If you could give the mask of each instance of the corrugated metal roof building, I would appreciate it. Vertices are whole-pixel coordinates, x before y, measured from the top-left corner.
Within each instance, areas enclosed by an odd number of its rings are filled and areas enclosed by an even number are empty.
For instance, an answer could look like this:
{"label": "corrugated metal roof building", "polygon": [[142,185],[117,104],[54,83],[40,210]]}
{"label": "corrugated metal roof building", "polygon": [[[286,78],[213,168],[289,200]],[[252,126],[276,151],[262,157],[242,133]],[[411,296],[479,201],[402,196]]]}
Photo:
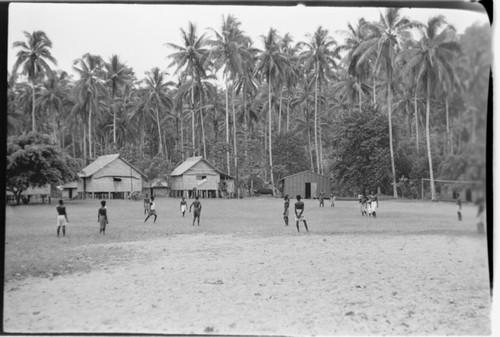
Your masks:
{"label": "corrugated metal roof building", "polygon": [[315,173],[309,170],[305,171],[301,172],[282,178],[281,181],[283,185],[283,194],[288,195],[292,200],[297,195],[301,195],[304,199],[319,198],[319,195],[322,190],[327,198],[331,192],[331,180],[326,176]]}
{"label": "corrugated metal roof building", "polygon": [[171,195],[177,197],[183,196],[186,197],[193,197],[197,195],[201,197],[210,197],[214,198],[220,196],[225,193],[234,193],[234,179],[226,174],[222,172],[200,156],[187,158],[184,162],[174,169],[170,176]]}
{"label": "corrugated metal roof building", "polygon": [[78,173],[78,185],[77,190],[79,197],[88,198],[104,198],[123,199],[128,197],[134,192],[140,192],[142,189],[142,180],[145,175],[117,154],[99,156],[96,160],[87,166]]}

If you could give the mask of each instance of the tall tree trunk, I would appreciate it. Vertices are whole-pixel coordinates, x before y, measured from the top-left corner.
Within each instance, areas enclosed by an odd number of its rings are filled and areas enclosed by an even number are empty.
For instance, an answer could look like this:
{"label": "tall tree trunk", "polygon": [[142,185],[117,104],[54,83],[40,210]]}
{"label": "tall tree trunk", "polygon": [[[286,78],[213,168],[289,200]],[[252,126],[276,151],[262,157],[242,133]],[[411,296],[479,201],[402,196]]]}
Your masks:
{"label": "tall tree trunk", "polygon": [[117,150],[116,135],[116,104],[114,96],[114,94],[112,95],[113,103],[113,150],[115,154]]}
{"label": "tall tree trunk", "polygon": [[281,134],[281,130],[282,116],[282,87],[280,90],[279,111],[278,120],[278,133]]}
{"label": "tall tree trunk", "polygon": [[418,113],[417,94],[417,89],[415,86],[414,101],[415,119],[415,127],[416,143],[417,155],[419,152],[419,128]]}
{"label": "tall tree trunk", "polygon": [[309,122],[308,120],[306,126],[307,127],[308,153],[309,153],[310,161],[310,166],[312,171],[314,172],[314,167],[313,152],[311,148],[311,132]]}
{"label": "tall tree trunk", "polygon": [[87,164],[87,148],[86,133],[87,131],[85,127],[85,124],[82,120],[83,128],[83,162],[83,166],[84,168]]}
{"label": "tall tree trunk", "polygon": [[192,79],[191,95],[191,99],[192,125],[192,155],[193,157],[196,155],[195,150],[196,152],[195,145],[195,121],[194,102],[194,73]]}
{"label": "tall tree trunk", "polygon": [[290,118],[290,97],[288,97],[287,100],[287,112],[286,127],[286,131],[289,132]]}
{"label": "tall tree trunk", "polygon": [[159,116],[159,112],[157,107],[156,106],[155,111],[156,119],[158,131],[159,142],[158,154],[162,155],[163,153],[163,147],[161,129],[160,121]]}
{"label": "tall tree trunk", "polygon": [[275,196],[274,189],[274,180],[273,171],[272,150],[272,123],[271,102],[271,77],[269,72],[268,91],[268,102],[269,106],[268,111],[269,135],[268,134],[269,147],[269,157],[270,171],[269,169],[272,188],[272,194],[273,198]]}
{"label": "tall tree trunk", "polygon": [[235,108],[234,101],[234,90],[232,85],[231,87],[231,92],[232,108],[233,128],[233,133],[234,153],[234,161],[236,174],[235,177],[235,181],[236,197],[239,197],[238,182],[238,162],[237,151],[236,122]]}
{"label": "tall tree trunk", "polygon": [[449,98],[445,97],[445,101],[446,119],[446,152],[444,153],[449,153],[450,151],[450,135],[449,116],[449,108],[448,99]]}
{"label": "tall tree trunk", "polygon": [[249,120],[248,113],[246,95],[244,91],[243,94],[244,114],[244,121],[245,125],[244,134],[244,157],[247,158],[248,154],[248,141],[249,125],[248,127]]}
{"label": "tall tree trunk", "polygon": [[[228,93],[229,89],[229,85],[227,81],[226,82],[226,114],[225,118],[226,128],[226,142],[229,147],[229,97]],[[229,175],[230,173],[230,155],[228,150],[226,150],[227,164],[227,171]]]}
{"label": "tall tree trunk", "polygon": [[203,114],[203,108],[200,108],[201,127],[202,135],[203,153],[204,154],[203,158],[206,159],[207,159],[206,148],[205,131],[204,129]]}
{"label": "tall tree trunk", "polygon": [[318,76],[316,73],[315,90],[315,103],[314,124],[314,128],[315,148],[317,173],[319,173],[320,169],[319,147],[318,144],[318,118],[317,114],[318,96]]}
{"label": "tall tree trunk", "polygon": [[93,157],[92,154],[92,144],[91,127],[92,123],[91,122],[92,109],[93,108],[89,107],[89,116],[88,135],[89,141],[88,139],[89,145],[89,158],[91,159]]}
{"label": "tall tree trunk", "polygon": [[35,132],[36,132],[35,112],[35,88],[34,79],[31,83],[32,91],[32,131]]}
{"label": "tall tree trunk", "polygon": [[432,202],[436,200],[433,171],[432,158],[430,138],[430,124],[429,126],[430,120],[430,79],[427,79],[426,87],[426,132],[427,148],[427,152],[429,168],[430,180],[431,198]]}
{"label": "tall tree trunk", "polygon": [[388,75],[387,77],[388,81],[388,86],[387,84],[388,92],[388,110],[389,130],[389,134],[391,163],[393,187],[393,196],[396,200],[398,197],[396,182],[395,162],[394,159],[393,141],[392,124],[392,97],[391,86],[392,76]]}

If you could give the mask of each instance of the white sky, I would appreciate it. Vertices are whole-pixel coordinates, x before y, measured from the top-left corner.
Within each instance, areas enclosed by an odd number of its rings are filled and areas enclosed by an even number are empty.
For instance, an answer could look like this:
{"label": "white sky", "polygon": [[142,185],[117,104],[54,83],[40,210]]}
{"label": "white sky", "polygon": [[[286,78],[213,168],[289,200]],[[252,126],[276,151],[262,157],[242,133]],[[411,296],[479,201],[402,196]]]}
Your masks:
{"label": "white sky", "polygon": [[[261,48],[260,36],[266,34],[270,27],[277,29],[279,34],[291,33],[295,42],[305,39],[306,34],[311,34],[322,24],[340,44],[343,38],[335,32],[346,29],[348,21],[355,25],[361,16],[367,20],[378,20],[381,8],[289,7],[245,6],[169,5],[119,4],[62,4],[14,3],[9,6],[9,32],[8,71],[12,70],[17,50],[12,48],[13,41],[26,41],[22,31],[32,32],[36,30],[43,30],[53,43],[52,54],[58,61],[57,68],[62,69],[72,74],[72,62],[88,52],[103,57],[107,62],[113,53],[119,55],[122,62],[133,68],[138,79],[143,78],[145,72],[156,66],[165,71],[170,61],[166,56],[174,51],[165,46],[166,42],[181,44],[180,28],[186,29],[189,21],[197,25],[198,32],[212,35],[207,28],[220,29],[223,15],[233,14],[242,23],[241,27],[254,41],[256,47]],[[481,24],[488,22],[487,14],[460,10],[422,9],[404,9],[403,14],[414,20],[425,22],[431,16],[441,14],[461,33],[469,26],[477,22]],[[173,73],[173,68],[167,71]]]}

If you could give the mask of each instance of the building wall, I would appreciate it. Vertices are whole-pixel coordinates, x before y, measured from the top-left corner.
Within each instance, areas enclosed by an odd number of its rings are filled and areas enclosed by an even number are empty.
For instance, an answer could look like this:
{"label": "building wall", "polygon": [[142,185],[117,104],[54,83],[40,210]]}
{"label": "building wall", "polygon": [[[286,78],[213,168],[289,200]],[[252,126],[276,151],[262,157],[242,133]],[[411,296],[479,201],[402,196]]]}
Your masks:
{"label": "building wall", "polygon": [[175,177],[171,177],[170,181],[170,185],[172,190],[183,190],[183,176],[177,176]]}
{"label": "building wall", "polygon": [[330,181],[328,177],[319,175],[309,171],[305,171],[298,174],[287,177],[284,180],[284,184],[283,193],[288,194],[291,199],[295,198],[296,194],[300,194],[304,199],[306,194],[306,183],[316,183],[317,185],[316,193],[310,196],[313,198],[318,198],[321,191],[324,191],[325,196],[329,197],[331,190],[331,186]]}
{"label": "building wall", "polygon": [[[219,174],[212,175],[204,174],[192,174],[191,175],[189,171],[183,175],[183,190],[192,190],[194,187],[198,190],[217,190],[219,185],[220,178]],[[200,185],[197,184],[201,181],[200,177],[206,176],[206,182]]]}

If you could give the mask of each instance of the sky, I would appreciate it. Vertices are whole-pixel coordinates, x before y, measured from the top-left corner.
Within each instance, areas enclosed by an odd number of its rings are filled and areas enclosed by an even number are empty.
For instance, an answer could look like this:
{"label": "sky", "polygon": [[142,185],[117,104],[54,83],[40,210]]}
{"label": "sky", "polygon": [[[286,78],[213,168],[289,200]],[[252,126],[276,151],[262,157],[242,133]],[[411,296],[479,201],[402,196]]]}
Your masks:
{"label": "sky", "polygon": [[[13,41],[26,41],[22,31],[32,32],[38,30],[44,31],[53,43],[51,52],[58,62],[56,69],[62,69],[73,75],[72,67],[74,60],[81,58],[86,52],[103,57],[107,62],[113,54],[117,54],[122,62],[133,68],[138,79],[144,78],[144,73],[156,66],[170,74],[174,73],[175,68],[168,68],[170,61],[167,56],[175,51],[165,43],[182,44],[180,29],[186,29],[190,21],[197,26],[199,34],[206,33],[208,37],[214,36],[209,28],[219,31],[223,15],[233,14],[241,23],[241,29],[252,38],[257,48],[262,48],[261,39],[273,26],[281,36],[289,32],[296,42],[304,40],[321,25],[340,43],[344,40],[338,31],[345,30],[349,21],[355,26],[359,18],[377,21],[383,8],[354,7],[350,8],[328,7],[298,7],[194,5],[96,4],[12,3],[9,8],[8,57],[8,68],[10,72],[15,61],[17,49],[12,48]],[[488,22],[486,13],[461,10],[451,10],[412,8],[405,8],[402,13],[411,19],[426,22],[429,17],[441,14],[461,33],[468,27],[475,23],[483,24]]]}

